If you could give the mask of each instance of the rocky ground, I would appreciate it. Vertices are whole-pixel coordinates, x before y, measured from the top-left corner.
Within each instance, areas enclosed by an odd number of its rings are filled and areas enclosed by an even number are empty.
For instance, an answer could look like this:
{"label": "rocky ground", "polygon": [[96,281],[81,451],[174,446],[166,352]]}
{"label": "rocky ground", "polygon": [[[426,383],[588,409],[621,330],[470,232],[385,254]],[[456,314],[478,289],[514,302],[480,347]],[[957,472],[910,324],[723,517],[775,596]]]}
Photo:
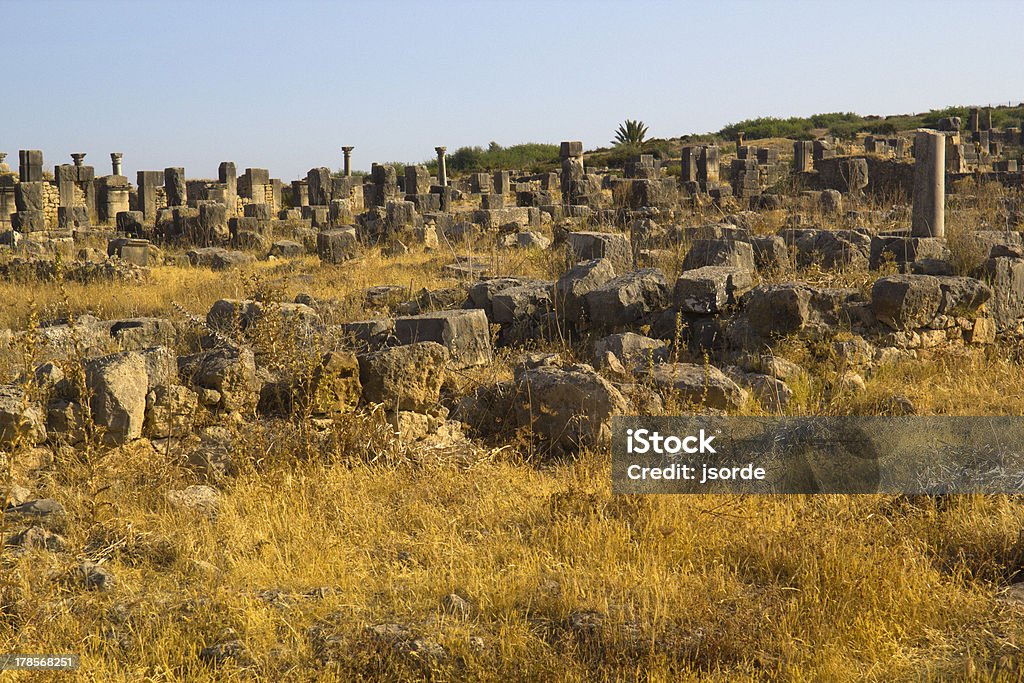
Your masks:
{"label": "rocky ground", "polygon": [[82,678],[100,680],[366,679],[573,680],[635,678],[641,670],[654,680],[867,679],[1015,677],[1020,667],[1024,507],[1012,497],[617,497],[610,495],[609,417],[616,414],[1019,414],[1024,403],[1020,321],[1024,313],[1024,240],[1006,229],[999,187],[966,187],[950,203],[947,240],[915,240],[886,232],[906,225],[909,207],[826,193],[765,200],[757,212],[703,204],[633,214],[617,225],[572,219],[490,229],[464,222],[373,247],[358,246],[354,234],[286,235],[256,250],[167,249],[150,268],[84,253],[76,260],[3,255],[0,286],[0,446],[3,450],[0,632],[8,652],[80,653]]}

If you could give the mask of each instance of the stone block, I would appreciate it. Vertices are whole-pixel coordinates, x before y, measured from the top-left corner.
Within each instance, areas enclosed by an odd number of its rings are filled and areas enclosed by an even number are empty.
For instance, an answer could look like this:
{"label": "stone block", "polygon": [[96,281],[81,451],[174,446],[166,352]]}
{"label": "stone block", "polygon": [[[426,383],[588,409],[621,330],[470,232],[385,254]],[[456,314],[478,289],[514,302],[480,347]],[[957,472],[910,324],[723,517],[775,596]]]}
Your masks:
{"label": "stone block", "polygon": [[409,344],[426,341],[437,342],[446,348],[455,367],[463,368],[488,364],[492,357],[488,320],[483,310],[477,309],[449,310],[396,318],[394,322],[394,333],[401,344]]}
{"label": "stone block", "polygon": [[317,238],[317,254],[323,263],[335,264],[342,263],[353,258],[358,255],[359,247],[354,226],[318,232]]}

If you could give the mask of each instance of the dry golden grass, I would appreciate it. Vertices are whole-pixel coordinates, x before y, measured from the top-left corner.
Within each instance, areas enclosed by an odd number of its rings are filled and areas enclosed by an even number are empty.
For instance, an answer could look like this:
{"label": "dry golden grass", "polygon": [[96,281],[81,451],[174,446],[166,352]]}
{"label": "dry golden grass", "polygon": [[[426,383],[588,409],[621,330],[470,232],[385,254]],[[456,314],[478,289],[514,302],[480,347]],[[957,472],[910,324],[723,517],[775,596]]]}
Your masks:
{"label": "dry golden grass", "polygon": [[[77,679],[101,681],[310,680],[644,680],[648,681],[827,680],[1019,680],[1024,666],[1024,602],[1010,600],[1006,590],[1024,568],[1024,505],[1008,496],[907,499],[888,496],[684,497],[612,497],[608,452],[587,452],[570,461],[534,461],[521,441],[485,445],[473,453],[410,453],[373,430],[372,420],[347,418],[335,424],[339,440],[288,422],[233,427],[241,475],[223,482],[219,513],[213,518],[168,504],[166,493],[198,481],[193,471],[142,441],[114,451],[60,452],[51,467],[15,474],[39,495],[57,498],[68,508],[67,552],[0,555],[0,648],[5,652],[73,652],[83,655]],[[300,292],[351,303],[338,314],[351,320],[371,313],[357,292],[371,285],[396,284],[416,290],[454,284],[440,269],[453,255],[444,248],[386,260],[374,251],[356,263],[320,268],[314,259],[262,264],[226,273],[168,267],[155,269],[145,285],[69,286],[0,284],[0,325],[23,327],[30,319],[29,298],[44,315],[61,316],[65,294],[72,311],[107,317],[174,314],[172,301],[201,316],[216,298],[246,296],[256,275],[289,299]],[[1024,371],[1007,348],[973,349],[885,367],[867,376],[867,391],[854,395],[833,390],[846,360],[792,343],[779,349],[810,372],[794,385],[793,414],[873,414],[893,394],[905,395],[923,414],[1019,414],[1024,407]],[[552,277],[561,266],[556,255],[498,253],[480,243],[475,251],[496,272]],[[114,591],[93,593],[62,580],[82,557],[102,559],[118,578]],[[448,657],[433,659],[427,650],[374,640],[367,627],[399,623],[415,637],[443,645]],[[235,639],[245,644],[242,657],[214,666],[199,659],[200,648]],[[466,373],[465,384],[508,378],[512,355],[502,351],[493,366]],[[871,277],[855,272],[831,280],[862,287]],[[447,595],[464,598],[466,610],[451,609]],[[826,274],[804,271],[787,276],[824,279]],[[42,680],[26,674],[9,674],[10,680]],[[390,454],[369,465],[374,449]]]}

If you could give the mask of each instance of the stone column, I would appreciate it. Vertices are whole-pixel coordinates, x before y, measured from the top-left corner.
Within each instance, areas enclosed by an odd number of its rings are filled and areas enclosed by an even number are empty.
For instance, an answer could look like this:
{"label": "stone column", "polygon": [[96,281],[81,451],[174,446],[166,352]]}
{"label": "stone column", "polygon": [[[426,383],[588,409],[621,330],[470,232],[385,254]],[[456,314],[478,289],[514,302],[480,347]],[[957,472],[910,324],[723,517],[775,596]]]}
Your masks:
{"label": "stone column", "polygon": [[118,176],[122,175],[122,163],[123,153],[115,152],[110,154],[112,165],[112,175]]}
{"label": "stone column", "polygon": [[167,207],[187,206],[187,186],[185,180],[185,169],[180,167],[169,167],[164,169],[164,180]]}
{"label": "stone column", "polygon": [[446,155],[445,157],[446,147],[442,146],[437,146],[435,150],[437,154],[438,166],[438,184],[443,187],[447,186]]}
{"label": "stone column", "polygon": [[71,156],[76,167],[82,167],[84,163],[84,158],[86,157],[86,153],[72,153]]}
{"label": "stone column", "polygon": [[344,166],[343,173],[344,177],[351,177],[351,154],[354,147],[352,146],[343,146],[342,149],[344,157]]}
{"label": "stone column", "polygon": [[736,151],[738,155],[740,148],[744,145],[745,137],[745,132],[740,131],[737,132]]}
{"label": "stone column", "polygon": [[945,135],[931,130],[921,130],[916,133],[914,146],[915,162],[912,219],[912,237],[944,237],[945,153]]}
{"label": "stone column", "polygon": [[800,173],[813,171],[813,143],[810,141],[796,141],[793,143],[794,151],[794,159],[793,166],[794,172]]}

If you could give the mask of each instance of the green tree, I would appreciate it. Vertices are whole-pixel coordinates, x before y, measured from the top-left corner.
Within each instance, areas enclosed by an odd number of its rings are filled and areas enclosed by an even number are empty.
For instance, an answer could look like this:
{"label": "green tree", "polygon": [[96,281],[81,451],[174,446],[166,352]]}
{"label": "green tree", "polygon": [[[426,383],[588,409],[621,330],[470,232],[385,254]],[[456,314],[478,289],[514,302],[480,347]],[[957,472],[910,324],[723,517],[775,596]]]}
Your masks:
{"label": "green tree", "polygon": [[624,123],[619,125],[612,144],[618,145],[635,147],[641,149],[643,148],[648,128],[642,121],[627,119]]}

